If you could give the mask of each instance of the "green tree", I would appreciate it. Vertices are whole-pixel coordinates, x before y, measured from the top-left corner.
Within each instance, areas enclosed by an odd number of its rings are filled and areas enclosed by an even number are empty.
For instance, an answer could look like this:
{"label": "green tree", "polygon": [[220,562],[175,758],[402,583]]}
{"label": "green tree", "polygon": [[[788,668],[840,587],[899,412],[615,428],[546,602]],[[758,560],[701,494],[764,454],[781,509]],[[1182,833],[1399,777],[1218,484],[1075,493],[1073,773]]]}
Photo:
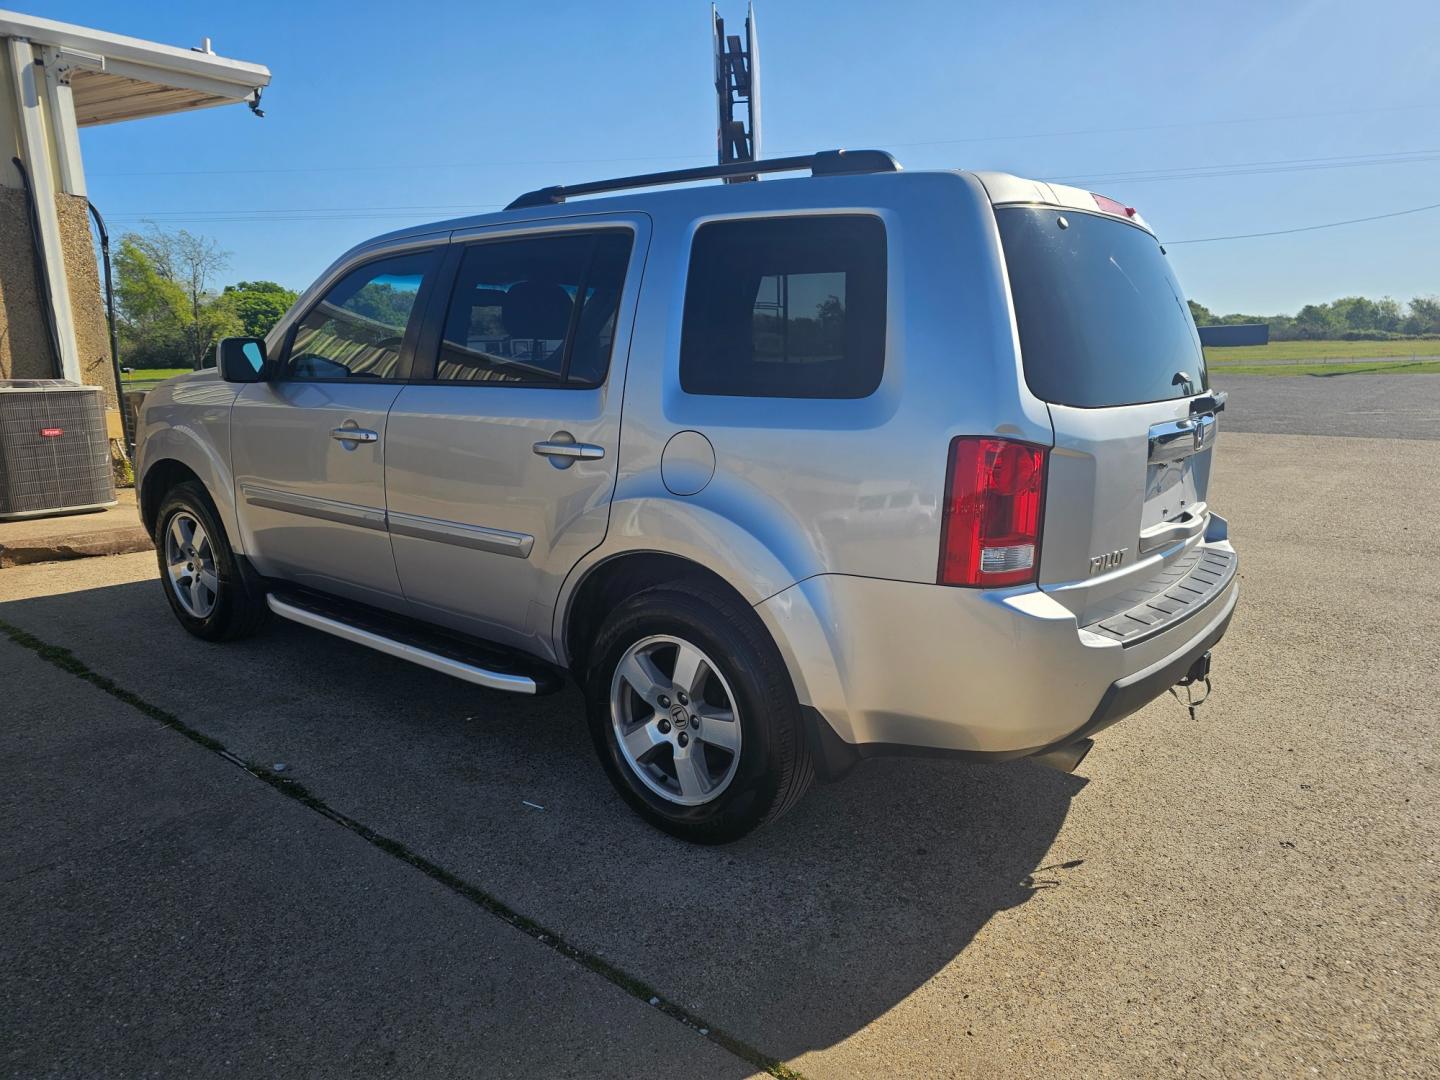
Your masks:
{"label": "green tree", "polygon": [[225,286],[220,298],[237,317],[240,327],[239,333],[251,337],[264,337],[297,299],[298,293],[274,282],[273,281],[244,281]]}
{"label": "green tree", "polygon": [[221,249],[214,239],[194,234],[184,229],[169,233],[152,224],[145,234],[128,233],[123,239],[145,254],[150,264],[159,275],[180,287],[189,305],[189,317],[184,327],[187,358],[190,366],[198,367],[216,341],[214,334],[219,328],[236,325],[233,320],[220,313],[206,310],[215,300],[209,286],[229,262],[229,253]]}
{"label": "green tree", "polygon": [[1304,306],[1296,315],[1294,323],[1297,336],[1302,338],[1321,339],[1337,336],[1344,325],[1327,304],[1310,304]]}
{"label": "green tree", "polygon": [[1435,296],[1423,297],[1417,296],[1410,301],[1404,326],[1407,333],[1420,334],[1440,335],[1440,297]]}
{"label": "green tree", "polygon": [[1400,305],[1396,300],[1390,297],[1385,297],[1375,303],[1376,313],[1376,329],[1388,333],[1398,333],[1403,332],[1404,314]]}
{"label": "green tree", "polygon": [[1338,298],[1329,305],[1331,314],[1337,325],[1348,331],[1362,331],[1378,329],[1379,311],[1375,302],[1360,296]]}
{"label": "green tree", "polygon": [[123,362],[135,368],[153,368],[185,366],[189,363],[189,328],[192,316],[184,289],[157,266],[151,251],[131,233],[122,238],[114,259],[117,324]]}
{"label": "green tree", "polygon": [[1194,321],[1197,326],[1204,326],[1215,325],[1218,321],[1216,317],[1207,307],[1192,300],[1188,300],[1189,309]]}

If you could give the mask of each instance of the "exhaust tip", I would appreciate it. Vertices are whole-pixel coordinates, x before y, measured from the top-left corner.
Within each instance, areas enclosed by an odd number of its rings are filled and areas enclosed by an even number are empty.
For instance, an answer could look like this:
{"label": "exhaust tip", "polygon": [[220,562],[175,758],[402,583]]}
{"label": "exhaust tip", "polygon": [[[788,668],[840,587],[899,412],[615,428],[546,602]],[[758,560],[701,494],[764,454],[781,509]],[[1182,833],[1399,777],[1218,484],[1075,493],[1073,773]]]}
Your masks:
{"label": "exhaust tip", "polygon": [[1067,774],[1074,773],[1094,745],[1093,739],[1086,738],[1064,746],[1031,756],[1029,760],[1037,764],[1052,768]]}

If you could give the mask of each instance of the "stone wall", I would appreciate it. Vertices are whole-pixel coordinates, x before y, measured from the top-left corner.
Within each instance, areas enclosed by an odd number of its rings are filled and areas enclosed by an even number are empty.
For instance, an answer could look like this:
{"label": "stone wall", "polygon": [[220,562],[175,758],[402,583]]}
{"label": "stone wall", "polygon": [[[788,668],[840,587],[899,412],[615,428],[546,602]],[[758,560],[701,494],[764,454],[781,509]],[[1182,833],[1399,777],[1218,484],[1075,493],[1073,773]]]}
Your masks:
{"label": "stone wall", "polygon": [[0,378],[50,378],[56,375],[54,349],[40,301],[28,203],[23,190],[0,186]]}
{"label": "stone wall", "polygon": [[[0,378],[55,378],[55,359],[36,270],[28,204],[24,191],[0,186]],[[87,203],[83,197],[62,194],[57,197],[61,236],[83,381],[104,388],[109,406],[118,405],[111,363],[108,332],[96,254],[91,235]]]}
{"label": "stone wall", "polygon": [[118,395],[115,383],[96,246],[93,241],[87,200],[83,197],[60,194],[57,199],[63,248],[80,362],[84,383],[105,388],[108,407],[118,407]]}

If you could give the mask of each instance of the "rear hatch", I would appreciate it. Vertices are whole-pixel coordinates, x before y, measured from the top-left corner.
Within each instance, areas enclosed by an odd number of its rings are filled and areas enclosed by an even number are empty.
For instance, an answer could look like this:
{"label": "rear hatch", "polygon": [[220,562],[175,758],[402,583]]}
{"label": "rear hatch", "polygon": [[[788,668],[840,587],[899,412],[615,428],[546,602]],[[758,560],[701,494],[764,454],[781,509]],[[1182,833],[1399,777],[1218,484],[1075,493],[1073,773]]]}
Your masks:
{"label": "rear hatch", "polygon": [[1198,548],[1208,523],[1206,503],[1216,424],[1203,353],[1183,294],[1160,244],[1132,212],[1114,201],[1070,189],[1045,188],[1047,195],[1060,191],[1060,205],[997,205],[995,210],[1009,274],[1026,382],[1033,394],[1047,404],[1056,438],[1048,468],[1039,571],[1039,584],[1077,614],[1082,625],[1103,624],[1111,637],[1139,641],[1198,607],[1230,577],[1229,555],[1210,555]]}

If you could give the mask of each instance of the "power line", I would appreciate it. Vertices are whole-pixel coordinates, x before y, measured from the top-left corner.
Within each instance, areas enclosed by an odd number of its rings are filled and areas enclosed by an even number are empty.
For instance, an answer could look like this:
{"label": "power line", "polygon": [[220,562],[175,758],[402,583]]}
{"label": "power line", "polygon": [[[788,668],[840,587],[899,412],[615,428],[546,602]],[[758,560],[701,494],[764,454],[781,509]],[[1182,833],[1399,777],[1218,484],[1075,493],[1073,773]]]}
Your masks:
{"label": "power line", "polygon": [[[1108,134],[1118,134],[1308,119],[1432,109],[1440,103],[1427,102],[1400,106],[1374,107],[1321,112],[1308,112],[1155,124],[977,136],[905,142],[860,139],[840,140],[837,144],[856,146],[875,143],[891,148],[961,145]],[[298,167],[259,169],[222,169],[91,172],[94,178],[117,177],[228,175],[241,175],[414,170],[415,164],[369,164],[365,165]],[[607,158],[553,159],[471,162],[424,162],[425,169],[489,169],[520,166],[610,164],[644,161],[710,161],[714,156],[669,154]],[[813,147],[770,152],[780,156],[813,152]]]}
{"label": "power line", "polygon": [[[1379,165],[1422,163],[1440,160],[1440,150],[1419,150],[1378,154],[1315,158],[1279,159],[1208,166],[1189,166],[1129,173],[1087,174],[1040,177],[1047,181],[1093,184],[1145,183],[1158,180],[1185,179],[1294,172]],[[446,204],[379,207],[319,207],[297,208],[131,211],[110,215],[116,221],[158,220],[171,221],[238,222],[272,220],[362,220],[387,217],[397,213],[432,212],[475,212],[502,208],[504,204]]]}
{"label": "power line", "polygon": [[1171,247],[1180,245],[1283,235],[1321,230],[1342,226],[1410,215],[1433,210],[1440,209],[1439,203],[1382,214],[1321,224],[1286,229],[1175,241],[1164,241],[1164,247]]}
{"label": "power line", "polygon": [[[1399,106],[1379,107],[1321,112],[1297,113],[1200,121],[1171,122],[1150,125],[1079,129],[1063,131],[975,137],[886,144],[894,147],[953,145],[972,143],[1067,137],[1102,134],[1116,134],[1189,128],[1272,122],[1283,120],[1321,118],[1435,108],[1435,102]],[[802,150],[784,153],[806,153]]]}
{"label": "power line", "polygon": [[189,221],[220,222],[247,222],[323,220],[360,220],[391,217],[396,214],[450,212],[465,213],[502,208],[503,204],[436,204],[381,207],[315,207],[197,210],[133,211],[109,215],[113,221],[171,223]]}
{"label": "power line", "polygon": [[1041,177],[1042,180],[1072,183],[1141,183],[1177,179],[1189,179],[1296,172],[1381,165],[1423,163],[1440,159],[1440,150],[1416,150],[1410,151],[1313,158],[1278,159],[1263,161],[1239,162],[1110,173]]}

